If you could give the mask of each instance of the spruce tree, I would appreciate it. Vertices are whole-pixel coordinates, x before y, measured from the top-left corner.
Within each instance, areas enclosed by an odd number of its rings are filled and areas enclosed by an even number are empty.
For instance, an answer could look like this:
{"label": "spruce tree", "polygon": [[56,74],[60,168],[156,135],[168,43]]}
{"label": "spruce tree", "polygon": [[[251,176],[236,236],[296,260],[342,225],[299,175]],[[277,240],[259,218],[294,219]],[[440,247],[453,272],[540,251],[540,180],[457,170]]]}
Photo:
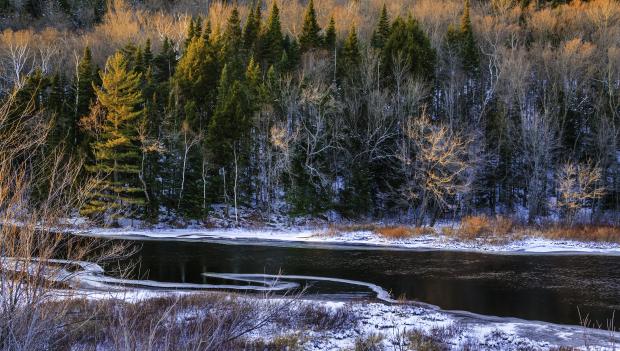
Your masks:
{"label": "spruce tree", "polygon": [[314,4],[313,0],[310,0],[306,8],[304,16],[302,31],[299,37],[299,42],[302,52],[304,52],[312,49],[321,48],[323,41],[322,37],[320,33],[321,29],[317,22],[316,13],[314,8]]}
{"label": "spruce tree", "polygon": [[161,50],[153,59],[153,75],[156,82],[161,83],[167,82],[173,75],[175,71],[176,65],[176,53],[171,42],[168,38],[164,38]]}
{"label": "spruce tree", "polygon": [[[229,72],[228,65],[223,68],[218,91],[217,105],[209,126],[205,146],[210,156],[210,165],[217,169],[220,177],[216,179],[222,187],[225,201],[229,204],[228,199],[234,199],[236,204],[242,193],[241,188],[246,188],[243,184],[248,184],[249,176],[246,167],[249,153],[251,121],[253,117],[254,107],[246,84],[240,80],[234,78]],[[258,75],[258,67],[251,59],[251,65],[242,79],[252,81],[254,74]]]}
{"label": "spruce tree", "polygon": [[353,25],[350,30],[347,38],[344,44],[343,48],[342,57],[345,68],[350,72],[354,72],[358,68],[361,61],[361,56],[359,48],[359,44],[355,26]]}
{"label": "spruce tree", "polygon": [[65,144],[66,151],[70,153],[75,153],[75,134],[77,126],[73,118],[73,113],[67,108],[68,96],[65,88],[66,82],[64,76],[57,72],[52,78],[50,83],[51,89],[48,100],[47,108],[53,113],[54,121],[48,141],[48,146],[54,147],[61,144]]}
{"label": "spruce tree", "polygon": [[182,100],[194,100],[198,105],[202,106],[210,102],[216,96],[212,93],[216,90],[217,78],[217,71],[216,60],[210,51],[206,42],[201,38],[195,37],[189,45],[177,65],[173,80],[174,85]]}
{"label": "spruce tree", "polygon": [[326,49],[331,51],[335,50],[336,46],[336,34],[335,21],[333,16],[332,16],[329,23],[328,27],[327,27],[324,40]]}
{"label": "spruce tree", "polygon": [[251,118],[250,114],[252,107],[246,90],[241,81],[236,79],[231,75],[227,65],[225,65],[222,72],[218,88],[218,92],[217,105],[213,117],[210,122],[207,137],[207,145],[209,150],[212,155],[212,160],[215,166],[220,167],[228,167],[233,163],[234,152],[233,148],[237,148],[239,142],[249,129]]}
{"label": "spruce tree", "polygon": [[100,126],[101,133],[92,145],[95,162],[87,166],[88,171],[106,176],[98,185],[88,204],[80,210],[83,215],[94,216],[100,216],[110,211],[127,209],[144,204],[142,194],[144,190],[138,186],[138,175],[140,171],[140,149],[136,126],[144,111],[142,94],[140,89],[141,81],[141,74],[128,70],[128,62],[122,53],[118,52],[108,59],[105,71],[101,73],[102,87],[94,87],[98,101],[104,111],[103,119]]}
{"label": "spruce tree", "polygon": [[393,74],[393,62],[394,58],[401,56],[409,66],[411,74],[415,77],[427,80],[432,80],[434,76],[436,54],[430,43],[429,39],[420,27],[419,23],[412,17],[410,16],[405,20],[399,17],[394,21],[388,38],[382,51],[382,61],[384,74],[389,75]]}
{"label": "spruce tree", "polygon": [[192,40],[196,35],[196,32],[194,24],[194,19],[190,18],[186,32],[186,37],[184,43],[184,47],[187,48]]}
{"label": "spruce tree", "polygon": [[211,39],[212,32],[212,28],[211,21],[208,19],[205,25],[205,28],[203,32],[202,38],[208,43],[210,43]]}
{"label": "spruce tree", "polygon": [[285,36],[283,41],[284,51],[278,65],[282,71],[291,71],[295,69],[299,65],[301,58],[301,51],[299,43],[294,38],[290,38],[289,35]]}
{"label": "spruce tree", "polygon": [[93,63],[90,48],[86,46],[82,57],[78,63],[74,86],[73,118],[71,123],[75,132],[73,134],[74,140],[69,142],[78,146],[78,153],[85,157],[91,157],[88,136],[79,129],[79,120],[89,114],[90,108],[95,99],[95,92],[92,85],[96,83],[96,69]]}
{"label": "spruce tree", "polygon": [[446,34],[445,43],[447,50],[457,57],[462,67],[470,74],[474,74],[478,71],[479,59],[479,55],[478,50],[474,36],[470,17],[469,0],[465,0],[464,9],[461,21],[460,26],[450,25]]}
{"label": "spruce tree", "polygon": [[75,79],[75,103],[74,108],[76,120],[88,114],[90,105],[94,100],[95,96],[93,85],[95,81],[96,70],[92,60],[92,56],[90,48],[86,47],[82,56],[78,63],[77,72]]}
{"label": "spruce tree", "polygon": [[202,19],[199,15],[195,20],[194,25],[194,37],[202,37]]}
{"label": "spruce tree", "polygon": [[228,67],[228,74],[237,79],[238,79],[243,75],[244,61],[244,56],[241,49],[243,46],[243,37],[238,9],[235,5],[231,14],[227,21],[225,28],[220,40],[221,41],[220,62],[224,62]]}
{"label": "spruce tree", "polygon": [[265,25],[261,30],[259,48],[255,59],[261,63],[263,67],[267,68],[279,62],[281,59],[283,52],[283,38],[279,13],[279,9],[276,2],[274,0],[269,16]]}
{"label": "spruce tree", "polygon": [[461,20],[460,32],[462,40],[461,45],[461,52],[463,65],[468,71],[473,73],[478,70],[479,61],[478,50],[474,36],[470,15],[470,0],[465,0],[464,11]]}
{"label": "spruce tree", "polygon": [[250,9],[243,32],[243,47],[251,56],[255,51],[255,45],[258,38],[261,22],[262,13],[261,15],[260,5],[258,5]]}
{"label": "spruce tree", "polygon": [[147,68],[151,66],[153,61],[153,55],[151,49],[151,43],[150,38],[147,38],[143,50],[144,64]]}
{"label": "spruce tree", "polygon": [[384,3],[381,13],[380,18],[377,24],[377,26],[373,32],[371,40],[371,44],[373,48],[379,49],[383,48],[390,34],[390,22],[386,6]]}

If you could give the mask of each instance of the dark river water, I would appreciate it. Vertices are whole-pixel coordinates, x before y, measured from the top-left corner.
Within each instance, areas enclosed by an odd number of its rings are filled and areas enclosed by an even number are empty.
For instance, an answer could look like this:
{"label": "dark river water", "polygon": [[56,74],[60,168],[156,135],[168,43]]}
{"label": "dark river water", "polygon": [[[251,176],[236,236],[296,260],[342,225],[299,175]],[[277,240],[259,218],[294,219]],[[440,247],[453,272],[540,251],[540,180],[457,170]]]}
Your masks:
{"label": "dark river water", "polygon": [[[141,241],[141,251],[132,259],[139,259],[139,264],[132,273],[133,279],[147,279],[164,282],[205,283],[232,283],[202,276],[203,272],[224,273],[257,273],[319,276],[363,281],[378,285],[397,297],[429,303],[448,310],[461,310],[496,316],[506,316],[568,324],[579,324],[579,310],[582,316],[589,315],[590,319],[604,322],[612,317],[613,310],[620,309],[620,256],[554,255],[492,255],[476,253],[433,251],[370,250],[357,248],[337,249],[263,246],[257,245],[229,245],[199,242],[165,241]],[[333,299],[374,297],[374,293],[364,287],[322,281],[312,283],[306,293],[310,296],[328,297]]]}

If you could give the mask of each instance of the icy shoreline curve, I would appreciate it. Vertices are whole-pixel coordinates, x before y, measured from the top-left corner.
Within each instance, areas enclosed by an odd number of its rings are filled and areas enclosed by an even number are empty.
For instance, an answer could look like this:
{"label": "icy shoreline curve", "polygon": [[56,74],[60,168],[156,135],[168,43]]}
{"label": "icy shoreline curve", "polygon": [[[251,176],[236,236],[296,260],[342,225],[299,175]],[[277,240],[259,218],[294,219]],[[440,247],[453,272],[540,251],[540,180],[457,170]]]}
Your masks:
{"label": "icy shoreline curve", "polygon": [[569,240],[553,240],[535,237],[526,237],[518,240],[497,244],[482,240],[465,241],[452,238],[439,234],[423,235],[400,239],[389,239],[368,231],[341,232],[328,234],[326,229],[262,229],[258,230],[248,229],[206,229],[198,228],[176,229],[144,229],[118,228],[112,229],[92,228],[81,231],[75,231],[76,234],[88,236],[135,240],[158,240],[201,241],[228,244],[242,244],[276,246],[319,247],[339,249],[345,248],[368,249],[421,250],[434,250],[476,252],[495,254],[581,254],[620,255],[620,244],[614,243],[592,242],[585,242]]}

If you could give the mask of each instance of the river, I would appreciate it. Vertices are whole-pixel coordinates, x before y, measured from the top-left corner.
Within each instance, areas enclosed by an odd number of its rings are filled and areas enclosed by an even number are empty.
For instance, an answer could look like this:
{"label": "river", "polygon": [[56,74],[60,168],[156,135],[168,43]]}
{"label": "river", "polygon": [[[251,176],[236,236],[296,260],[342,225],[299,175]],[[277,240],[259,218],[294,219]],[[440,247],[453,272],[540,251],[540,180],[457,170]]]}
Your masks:
{"label": "river", "polygon": [[[138,254],[130,259],[140,262],[129,275],[134,279],[147,279],[162,282],[226,284],[245,284],[206,276],[202,273],[257,273],[312,276],[354,280],[375,284],[390,292],[393,297],[419,301],[435,305],[446,310],[460,310],[501,317],[514,317],[565,324],[580,324],[579,314],[604,323],[620,305],[620,257],[597,255],[503,255],[450,251],[417,251],[356,248],[324,248],[296,246],[283,247],[250,244],[234,245],[195,241],[165,241],[148,240],[134,242],[141,246]],[[375,298],[375,293],[366,287],[330,281],[304,279],[302,283],[308,285],[306,296],[334,300]]]}

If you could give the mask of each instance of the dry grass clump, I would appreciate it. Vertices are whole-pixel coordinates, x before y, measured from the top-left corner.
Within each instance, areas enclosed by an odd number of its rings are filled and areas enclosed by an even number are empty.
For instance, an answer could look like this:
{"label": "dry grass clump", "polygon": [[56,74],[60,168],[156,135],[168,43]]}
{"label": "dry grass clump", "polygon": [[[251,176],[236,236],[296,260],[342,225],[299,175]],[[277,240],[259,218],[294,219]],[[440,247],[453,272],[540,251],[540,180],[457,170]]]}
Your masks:
{"label": "dry grass clump", "polygon": [[302,333],[290,333],[288,334],[280,335],[270,340],[260,339],[254,341],[249,344],[244,346],[243,350],[250,351],[261,351],[280,350],[293,351],[302,350],[302,345],[306,339]]}
{"label": "dry grass clump", "polygon": [[378,235],[388,238],[393,239],[401,239],[410,237],[414,235],[411,228],[402,226],[392,226],[388,227],[377,228],[375,231]]}
{"label": "dry grass clump", "polygon": [[473,239],[478,238],[484,235],[485,236],[492,233],[491,222],[487,216],[466,216],[461,221],[459,230],[455,233],[466,239]]}
{"label": "dry grass clump", "polygon": [[560,225],[555,225],[547,227],[546,228],[532,231],[528,234],[535,236],[541,236],[550,239],[566,239],[582,241],[609,242],[613,242],[620,243],[620,227],[616,226],[608,225],[581,224],[572,226]]}
{"label": "dry grass clump", "polygon": [[360,336],[355,340],[354,351],[379,351],[383,349],[382,344],[385,337],[383,334],[377,333],[371,333],[367,335]]}
{"label": "dry grass clump", "polygon": [[331,330],[332,331],[341,330],[353,324],[355,318],[350,308],[346,307],[334,309],[319,305],[311,304],[305,304],[299,309],[298,316],[298,322],[302,328],[310,328],[314,330],[321,331]]}
{"label": "dry grass clump", "polygon": [[387,226],[385,227],[379,227],[375,229],[375,233],[384,237],[392,239],[402,239],[411,237],[415,236],[426,235],[436,233],[432,227],[426,227],[394,226]]}
{"label": "dry grass clump", "polygon": [[514,228],[514,222],[509,218],[501,216],[491,217],[482,215],[478,216],[467,216],[462,219],[459,228],[442,228],[442,234],[449,236],[455,236],[461,239],[470,240],[482,238],[487,239],[491,237],[500,238],[505,238],[507,235],[512,233]]}

